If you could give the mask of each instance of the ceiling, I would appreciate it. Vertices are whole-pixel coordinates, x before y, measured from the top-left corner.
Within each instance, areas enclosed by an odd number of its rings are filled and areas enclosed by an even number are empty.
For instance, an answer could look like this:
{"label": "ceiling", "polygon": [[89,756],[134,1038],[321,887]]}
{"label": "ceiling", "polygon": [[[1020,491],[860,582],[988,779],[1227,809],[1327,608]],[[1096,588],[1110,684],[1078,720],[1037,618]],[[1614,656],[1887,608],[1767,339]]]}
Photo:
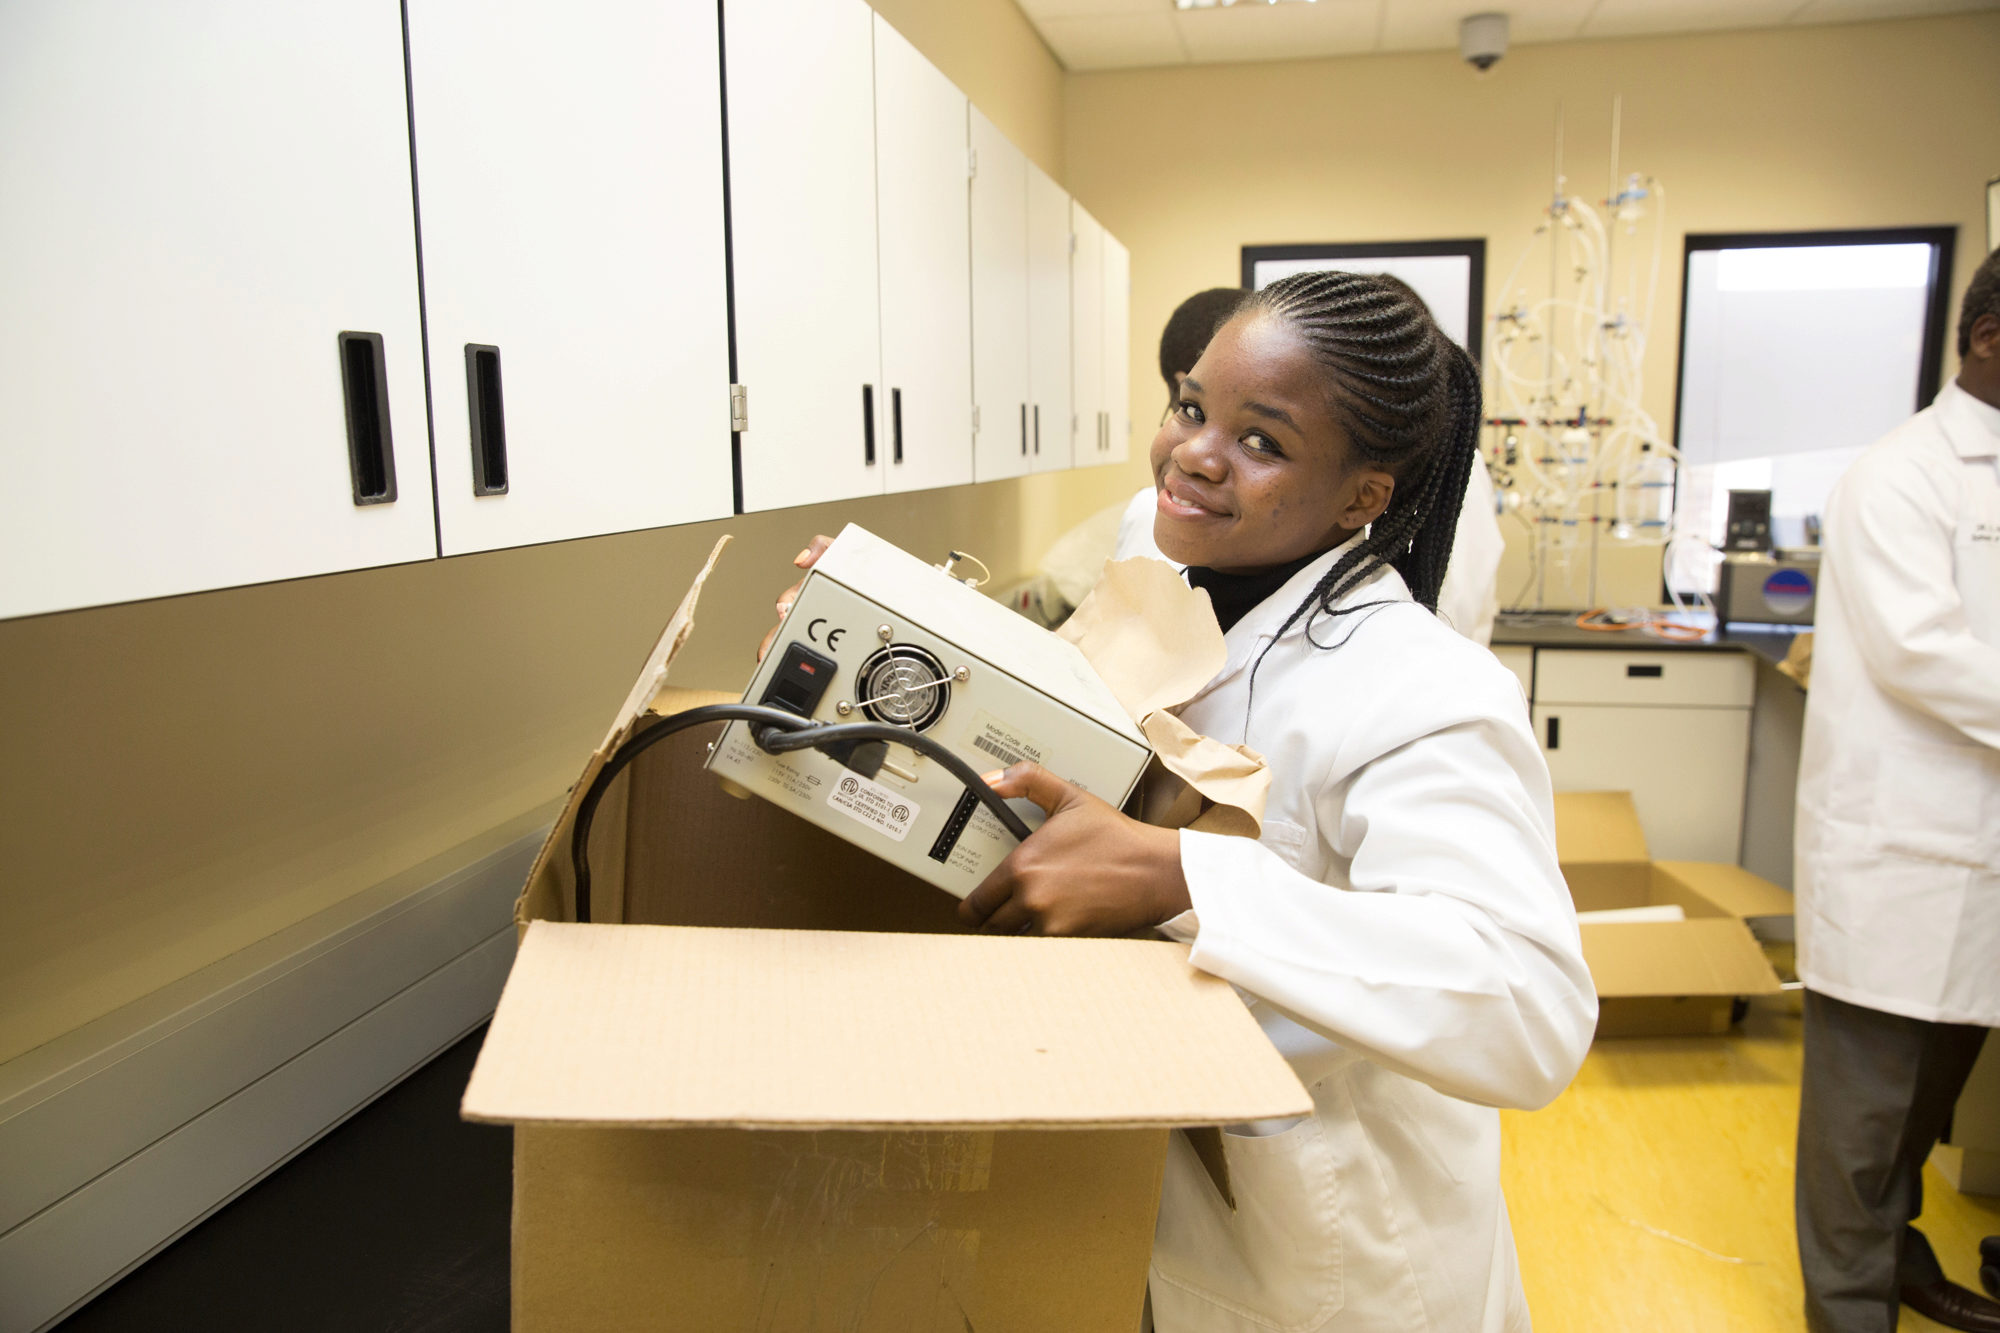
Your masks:
{"label": "ceiling", "polygon": [[1062,64],[1073,71],[1456,49],[1459,19],[1489,9],[1509,12],[1513,44],[1862,21],[2000,9],[2000,0],[1320,0],[1274,4],[1240,0],[1232,7],[1178,10],[1173,0],[1017,0]]}

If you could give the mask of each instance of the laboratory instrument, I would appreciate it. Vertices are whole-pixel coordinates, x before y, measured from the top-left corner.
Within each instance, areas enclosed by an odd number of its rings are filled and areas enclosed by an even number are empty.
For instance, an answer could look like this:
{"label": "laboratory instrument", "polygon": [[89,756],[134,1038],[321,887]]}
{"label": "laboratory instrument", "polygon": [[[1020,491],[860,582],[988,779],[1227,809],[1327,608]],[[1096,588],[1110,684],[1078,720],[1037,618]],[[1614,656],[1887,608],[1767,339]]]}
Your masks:
{"label": "laboratory instrument", "polygon": [[[1563,125],[1558,112],[1553,193],[1538,225],[1502,284],[1485,343],[1487,431],[1482,451],[1494,479],[1502,516],[1526,527],[1531,545],[1529,579],[1503,603],[1507,610],[1596,608],[1599,544],[1670,548],[1684,541],[1673,525],[1677,452],[1642,404],[1644,354],[1653,319],[1666,235],[1664,186],[1655,176],[1621,169],[1622,98],[1612,104],[1610,190],[1596,206],[1571,190],[1563,165]],[[1530,292],[1531,260],[1547,263],[1546,289]]]}
{"label": "laboratory instrument", "polygon": [[811,569],[743,700],[826,728],[759,732],[770,720],[733,720],[709,754],[708,769],[743,790],[775,803],[937,887],[963,899],[1044,816],[1030,801],[1002,803],[975,775],[1028,759],[1118,807],[1131,795],[1153,754],[1136,724],[1078,648],[987,597],[956,571],[965,556],[935,567],[850,524]]}

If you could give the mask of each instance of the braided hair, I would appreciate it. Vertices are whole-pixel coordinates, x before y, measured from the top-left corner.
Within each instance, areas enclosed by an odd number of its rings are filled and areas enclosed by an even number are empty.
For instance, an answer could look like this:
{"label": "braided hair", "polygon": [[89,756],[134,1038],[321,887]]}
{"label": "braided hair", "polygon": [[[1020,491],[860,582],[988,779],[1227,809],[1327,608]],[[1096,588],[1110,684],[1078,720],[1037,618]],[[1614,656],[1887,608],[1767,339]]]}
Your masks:
{"label": "braided hair", "polygon": [[1248,297],[1243,310],[1284,320],[1302,339],[1324,373],[1335,418],[1346,432],[1356,462],[1386,470],[1396,482],[1390,502],[1361,540],[1341,556],[1278,630],[1280,636],[1303,616],[1332,613],[1335,602],[1386,564],[1400,572],[1416,601],[1435,613],[1480,432],[1483,399],[1479,373],[1471,355],[1444,335],[1417,294],[1396,278],[1340,272],[1307,272],[1282,279]]}

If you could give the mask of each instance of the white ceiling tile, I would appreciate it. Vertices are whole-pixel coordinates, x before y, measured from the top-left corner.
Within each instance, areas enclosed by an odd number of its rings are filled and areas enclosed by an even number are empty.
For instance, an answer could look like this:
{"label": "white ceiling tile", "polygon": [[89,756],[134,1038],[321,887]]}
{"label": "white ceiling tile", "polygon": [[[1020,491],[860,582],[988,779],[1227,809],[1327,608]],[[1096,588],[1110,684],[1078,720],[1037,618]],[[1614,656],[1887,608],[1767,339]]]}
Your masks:
{"label": "white ceiling tile", "polygon": [[1171,0],[1017,0],[1065,66],[1076,70],[1356,54],[1372,51],[1454,50],[1461,18],[1495,8],[1510,14],[1510,43],[1516,46],[1563,40],[1875,20],[2000,9],[2000,0],[1318,0],[1313,4],[1266,5],[1244,0],[1229,8],[1177,12]]}
{"label": "white ceiling tile", "polygon": [[1848,22],[1959,13],[2000,8],[2000,0],[1810,0],[1790,21],[1802,24]]}
{"label": "white ceiling tile", "polygon": [[1020,7],[1034,22],[1044,18],[1060,18],[1109,15],[1156,16],[1171,12],[1174,0],[1019,0]]}
{"label": "white ceiling tile", "polygon": [[1191,60],[1198,62],[1248,61],[1332,56],[1366,53],[1376,49],[1380,15],[1378,0],[1319,0],[1312,4],[1291,3],[1274,5],[1242,0],[1234,7],[1186,10],[1173,15]]}
{"label": "white ceiling tile", "polygon": [[1145,16],[1092,16],[1044,19],[1035,24],[1059,60],[1068,70],[1081,71],[1185,64],[1188,58],[1175,28],[1173,13],[1164,11]]}
{"label": "white ceiling tile", "polygon": [[1615,37],[1782,25],[1800,6],[1803,0],[1602,0],[1582,26],[1580,37]]}
{"label": "white ceiling tile", "polygon": [[1510,20],[1510,44],[1564,40],[1576,37],[1582,23],[1597,0],[1427,0],[1387,0],[1382,33],[1382,49],[1402,51],[1457,48],[1460,21],[1471,14],[1498,10],[1508,13]]}

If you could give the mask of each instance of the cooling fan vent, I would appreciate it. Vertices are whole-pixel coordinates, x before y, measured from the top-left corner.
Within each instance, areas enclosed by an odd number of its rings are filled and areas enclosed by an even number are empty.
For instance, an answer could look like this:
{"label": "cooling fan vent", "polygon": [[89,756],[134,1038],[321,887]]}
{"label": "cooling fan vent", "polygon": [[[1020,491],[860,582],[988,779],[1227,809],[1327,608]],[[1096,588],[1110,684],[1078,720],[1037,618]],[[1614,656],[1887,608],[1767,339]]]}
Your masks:
{"label": "cooling fan vent", "polygon": [[860,667],[857,686],[862,713],[876,721],[923,731],[937,724],[948,708],[951,688],[948,672],[936,656],[922,648],[906,644],[890,644],[871,655]]}

